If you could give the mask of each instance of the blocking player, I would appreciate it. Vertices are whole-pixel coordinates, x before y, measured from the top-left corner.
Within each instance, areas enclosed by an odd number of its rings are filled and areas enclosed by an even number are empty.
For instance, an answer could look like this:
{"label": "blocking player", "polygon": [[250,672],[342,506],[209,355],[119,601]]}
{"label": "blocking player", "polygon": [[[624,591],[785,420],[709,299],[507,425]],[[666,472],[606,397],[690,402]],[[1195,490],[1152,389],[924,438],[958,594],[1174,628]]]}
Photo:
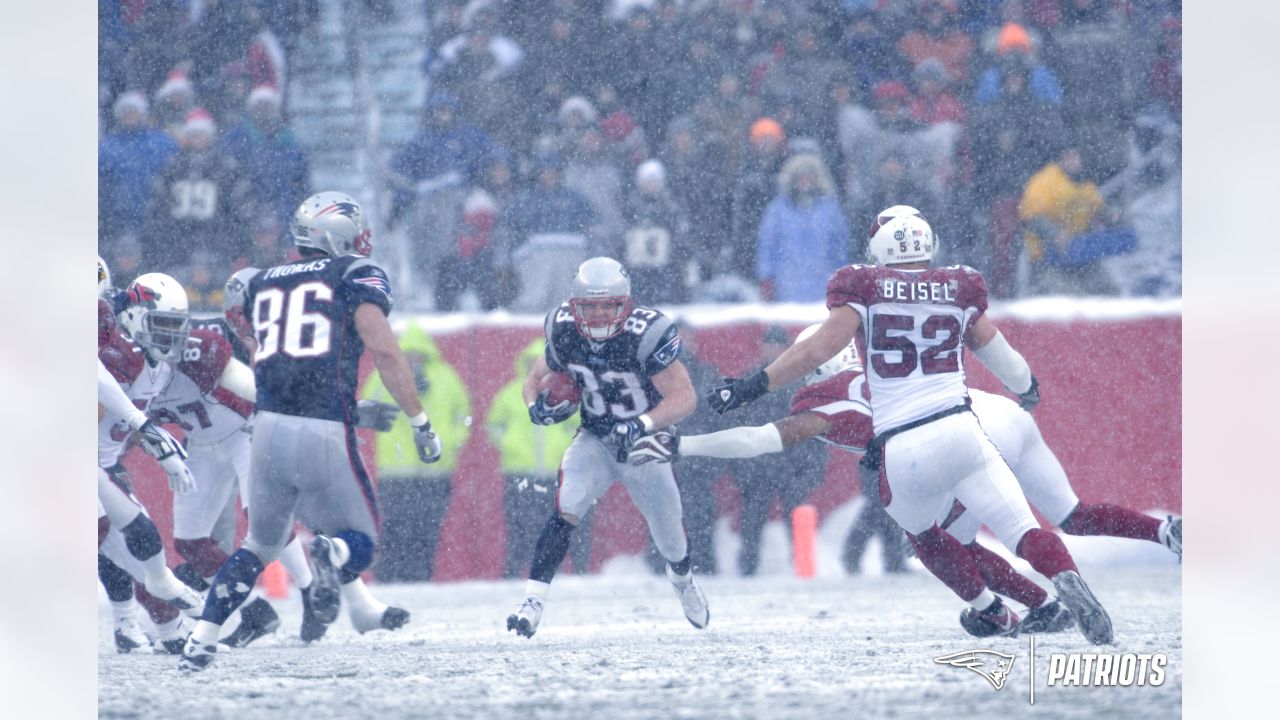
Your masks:
{"label": "blocking player", "polygon": [[255,339],[254,364],[257,404],[252,445],[249,529],[244,545],[229,557],[215,576],[202,615],[184,649],[180,669],[190,672],[203,670],[214,662],[220,626],[246,599],[266,563],[276,559],[291,535],[296,514],[318,532],[311,546],[314,576],[310,600],[315,608],[332,607],[335,615],[342,586],[352,583],[372,563],[376,548],[377,509],[373,486],[358,453],[356,438],[358,363],[366,347],[393,398],[410,419],[420,460],[429,463],[441,458],[441,446],[419,401],[414,377],[386,318],[392,307],[391,287],[385,271],[371,258],[371,236],[361,206],[342,192],[321,192],[306,199],[295,212],[291,230],[302,257],[297,261],[263,270],[249,281],[243,309]]}
{"label": "blocking player", "polygon": [[936,520],[955,497],[1010,549],[1053,583],[1060,599],[1071,610],[1087,640],[1097,645],[1113,641],[1111,619],[1082,578],[1060,537],[1039,528],[1012,472],[973,414],[965,379],[961,341],[1028,407],[1039,401],[1038,385],[1024,358],[1011,347],[985,313],[988,304],[985,283],[980,274],[967,266],[931,267],[936,245],[932,229],[920,215],[894,216],[874,229],[869,250],[876,265],[851,265],[834,272],[828,284],[828,317],[814,335],[788,349],[772,365],[746,379],[734,379],[714,389],[707,400],[722,413],[801,378],[847,346],[859,332],[868,352],[868,372],[876,447],[883,455],[880,486],[886,511],[912,538],[922,562],[980,615],[1007,635],[1017,631],[1018,617],[987,586],[972,556],[959,541],[941,529]]}
{"label": "blocking player", "polygon": [[[692,626],[704,629],[710,620],[707,602],[691,571],[680,496],[669,463],[635,467],[626,463],[628,451],[640,437],[686,418],[695,408],[696,398],[686,367],[679,361],[680,339],[672,320],[656,310],[634,304],[627,272],[615,259],[597,256],[578,266],[569,299],[545,316],[545,354],[533,364],[522,388],[532,423],[546,425],[564,421],[580,409],[582,426],[562,458],[555,510],[536,540],[525,597],[518,609],[507,618],[507,629],[528,638],[537,631],[553,577],[567,553],[572,532],[585,513],[615,480],[621,482],[645,519],[657,549],[667,560],[666,573]],[[543,378],[553,371],[571,373],[582,394],[578,407],[566,402],[548,408],[546,394],[539,391]]]}

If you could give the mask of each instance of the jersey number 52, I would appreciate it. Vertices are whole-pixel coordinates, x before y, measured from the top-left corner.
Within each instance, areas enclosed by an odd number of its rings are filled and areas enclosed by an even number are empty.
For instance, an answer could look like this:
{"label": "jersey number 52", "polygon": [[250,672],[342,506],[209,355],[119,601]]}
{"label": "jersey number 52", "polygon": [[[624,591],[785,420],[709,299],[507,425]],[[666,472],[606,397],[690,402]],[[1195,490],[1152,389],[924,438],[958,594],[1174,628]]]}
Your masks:
{"label": "jersey number 52", "polygon": [[256,363],[281,351],[290,357],[305,358],[324,355],[330,351],[331,321],[321,313],[307,311],[308,301],[331,302],[335,293],[329,285],[319,281],[309,281],[301,284],[287,293],[277,288],[267,288],[257,293],[254,299],[253,325],[259,346],[254,359]]}
{"label": "jersey number 52", "polygon": [[[948,315],[934,315],[926,318],[920,328],[919,337],[923,340],[936,340],[940,334],[945,334],[941,341],[918,350],[917,343],[913,338],[916,319],[911,315],[879,314],[872,317],[870,345],[873,351],[870,358],[872,367],[881,378],[899,378],[909,376],[918,366],[925,375],[956,372],[960,369],[957,348],[961,339],[961,327],[958,319]],[[893,361],[886,358],[887,353],[898,353],[898,359]]]}

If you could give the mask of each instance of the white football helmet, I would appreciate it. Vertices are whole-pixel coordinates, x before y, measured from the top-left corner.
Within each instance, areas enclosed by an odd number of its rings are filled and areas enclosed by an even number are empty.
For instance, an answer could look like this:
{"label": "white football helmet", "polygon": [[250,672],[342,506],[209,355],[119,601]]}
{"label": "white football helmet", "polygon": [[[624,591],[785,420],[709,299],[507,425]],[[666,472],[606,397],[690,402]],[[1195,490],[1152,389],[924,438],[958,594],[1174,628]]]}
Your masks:
{"label": "white football helmet", "polygon": [[[580,265],[573,279],[569,303],[577,331],[586,339],[599,341],[613,337],[621,331],[633,308],[628,274],[624,266],[616,260],[606,257],[594,257]],[[607,317],[588,316],[589,309],[597,306],[605,306],[614,308]]]}
{"label": "white football helmet", "polygon": [[317,249],[333,257],[355,255],[368,257],[372,251],[372,233],[368,226],[362,207],[350,196],[340,192],[326,191],[310,196],[295,211],[291,226],[291,232],[296,246]]}
{"label": "white football helmet", "polygon": [[147,273],[134,280],[127,289],[129,304],[118,316],[120,327],[156,362],[180,359],[181,352],[190,331],[190,319],[188,297],[183,287],[173,277],[160,273]]}
{"label": "white football helmet", "polygon": [[[816,369],[803,378],[804,384],[809,385],[826,380],[844,371],[853,370],[861,371],[863,368],[855,341],[851,340],[849,344],[836,355],[826,361]],[[797,343],[806,339],[814,334],[821,324],[814,324],[807,327],[798,334],[795,342]]]}
{"label": "white football helmet", "polygon": [[889,265],[932,261],[936,250],[936,244],[933,232],[929,225],[921,216],[906,214],[891,218],[877,229],[868,242],[868,252],[873,262],[880,265]]}
{"label": "white football helmet", "polygon": [[98,297],[105,299],[112,292],[111,276],[107,264],[100,255],[97,257]]}
{"label": "white football helmet", "polygon": [[879,212],[874,219],[868,234],[868,238],[874,237],[878,230],[886,223],[894,218],[906,215],[913,215],[923,218],[923,214],[914,207],[906,205],[894,205]]}

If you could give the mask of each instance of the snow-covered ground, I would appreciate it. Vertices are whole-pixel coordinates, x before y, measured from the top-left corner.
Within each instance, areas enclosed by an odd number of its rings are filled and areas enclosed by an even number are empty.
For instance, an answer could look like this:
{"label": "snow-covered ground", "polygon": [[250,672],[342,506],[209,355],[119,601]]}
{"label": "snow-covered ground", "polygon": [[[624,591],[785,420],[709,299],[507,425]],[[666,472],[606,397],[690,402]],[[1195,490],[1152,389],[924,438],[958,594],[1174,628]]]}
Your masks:
{"label": "snow-covered ground", "polygon": [[[412,623],[398,631],[357,635],[344,615],[322,641],[306,647],[296,636],[302,610],[296,596],[276,604],[284,621],[279,633],[221,657],[213,669],[195,677],[181,676],[174,656],[116,655],[112,643],[109,609],[102,603],[99,626],[99,707],[101,717],[172,718],[478,718],[740,718],[917,717],[1080,717],[1168,718],[1182,715],[1181,569],[1164,548],[1129,540],[1067,538],[1086,578],[1114,618],[1116,645],[1106,651],[1168,654],[1167,680],[1161,687],[1046,687],[1048,654],[1096,651],[1076,632],[1037,636],[1036,704],[1028,704],[1028,638],[977,640],[965,634],[955,621],[963,605],[923,569],[900,575],[883,575],[869,557],[862,576],[842,576],[836,563],[839,529],[852,520],[853,504],[828,517],[819,539],[819,577],[806,581],[787,574],[781,524],[768,528],[761,576],[703,578],[713,615],[709,628],[700,632],[688,624],[666,579],[648,574],[636,558],[615,558],[599,576],[557,578],[538,634],[530,641],[506,632],[504,621],[522,597],[522,583],[514,581],[372,586],[378,597],[411,610]],[[968,670],[933,663],[935,657],[985,647],[1017,656],[1007,684],[999,691]],[[735,540],[722,524],[720,556],[729,561]]]}

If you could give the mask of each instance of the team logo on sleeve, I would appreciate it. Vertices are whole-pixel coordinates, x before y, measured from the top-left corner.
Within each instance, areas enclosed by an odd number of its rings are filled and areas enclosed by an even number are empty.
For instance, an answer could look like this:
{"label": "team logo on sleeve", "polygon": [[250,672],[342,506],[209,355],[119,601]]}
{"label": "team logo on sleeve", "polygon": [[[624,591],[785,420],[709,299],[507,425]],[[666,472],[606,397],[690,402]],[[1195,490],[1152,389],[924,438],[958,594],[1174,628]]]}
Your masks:
{"label": "team logo on sleeve", "polygon": [[672,338],[669,342],[653,354],[653,359],[657,362],[664,365],[669,364],[678,356],[681,345],[680,337],[678,336]]}
{"label": "team logo on sleeve", "polygon": [[357,278],[353,279],[353,282],[374,288],[380,291],[389,298],[391,297],[390,287],[386,279],[377,275],[372,275],[365,277]]}

